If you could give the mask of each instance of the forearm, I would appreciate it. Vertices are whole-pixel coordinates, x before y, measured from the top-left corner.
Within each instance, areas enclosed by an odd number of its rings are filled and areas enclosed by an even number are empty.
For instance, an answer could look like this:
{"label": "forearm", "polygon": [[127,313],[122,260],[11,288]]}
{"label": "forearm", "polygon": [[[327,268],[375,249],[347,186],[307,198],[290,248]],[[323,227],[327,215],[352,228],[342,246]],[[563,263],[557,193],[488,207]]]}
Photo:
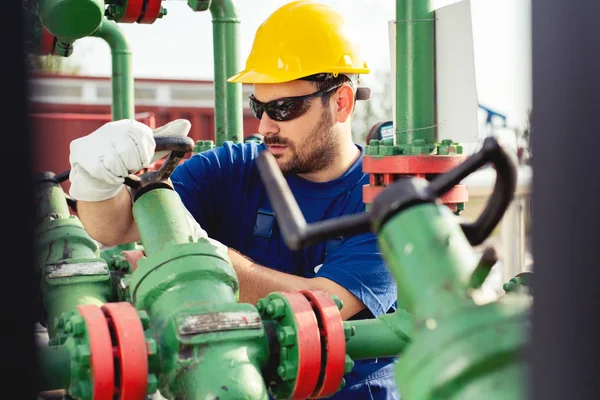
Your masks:
{"label": "forearm", "polygon": [[271,292],[292,291],[298,291],[308,289],[318,289],[323,290],[340,298],[344,305],[341,311],[342,319],[347,319],[366,307],[356,297],[343,287],[334,282],[324,278],[305,278],[285,273],[262,266],[255,263],[234,250],[230,248],[228,254],[230,258],[237,275],[240,287],[240,295],[239,302],[246,303],[256,304],[259,299],[268,296]]}
{"label": "forearm", "polygon": [[111,246],[138,241],[139,237],[132,213],[132,201],[130,193],[125,185],[122,189],[115,197],[106,200],[95,202],[77,201],[77,214],[84,227],[90,236],[97,241],[107,246]]}

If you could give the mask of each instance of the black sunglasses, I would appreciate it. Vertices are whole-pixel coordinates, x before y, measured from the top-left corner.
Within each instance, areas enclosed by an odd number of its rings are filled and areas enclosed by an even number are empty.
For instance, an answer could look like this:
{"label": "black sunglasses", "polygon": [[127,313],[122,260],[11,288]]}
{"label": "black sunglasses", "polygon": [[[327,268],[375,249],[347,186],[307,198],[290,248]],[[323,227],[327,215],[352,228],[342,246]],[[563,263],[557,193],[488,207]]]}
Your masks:
{"label": "black sunglasses", "polygon": [[272,120],[281,122],[288,121],[299,117],[306,113],[309,109],[311,104],[309,100],[315,98],[322,96],[342,86],[341,84],[325,88],[308,95],[281,98],[264,103],[259,101],[252,95],[249,96],[249,104],[253,114],[259,121],[265,112]]}

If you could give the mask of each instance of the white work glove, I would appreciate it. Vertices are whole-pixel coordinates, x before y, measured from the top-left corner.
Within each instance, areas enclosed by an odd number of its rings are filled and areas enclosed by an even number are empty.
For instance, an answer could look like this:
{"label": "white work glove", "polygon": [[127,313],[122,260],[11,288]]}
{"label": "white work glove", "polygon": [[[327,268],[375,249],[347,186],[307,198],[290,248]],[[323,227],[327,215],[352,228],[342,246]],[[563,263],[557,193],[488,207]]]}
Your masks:
{"label": "white work glove", "polygon": [[156,144],[153,137],[166,136],[188,136],[192,124],[188,120],[182,119],[175,120],[154,130],[133,118],[108,122],[89,135],[73,140],[70,145],[70,159],[71,169],[69,178],[71,183],[69,193],[75,200],[90,201],[102,201],[116,196],[121,189],[125,177],[147,167],[167,154],[168,152],[155,152]]}

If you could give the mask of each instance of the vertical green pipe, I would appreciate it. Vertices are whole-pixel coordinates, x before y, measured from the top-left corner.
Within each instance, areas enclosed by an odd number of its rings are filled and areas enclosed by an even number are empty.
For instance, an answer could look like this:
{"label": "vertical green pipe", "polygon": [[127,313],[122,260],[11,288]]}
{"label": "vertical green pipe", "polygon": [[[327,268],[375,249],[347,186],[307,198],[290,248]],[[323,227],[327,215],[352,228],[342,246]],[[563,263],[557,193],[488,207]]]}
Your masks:
{"label": "vertical green pipe", "polygon": [[69,350],[66,346],[41,346],[37,348],[40,375],[39,376],[39,391],[45,391],[64,389],[69,388],[71,376],[71,358]]}
{"label": "vertical green pipe", "polygon": [[417,140],[424,140],[425,144],[433,144],[435,140],[435,69],[434,65],[435,49],[435,17],[434,12],[430,10],[430,0],[396,0],[396,52],[395,56],[396,74],[395,96],[396,100],[395,118],[396,144],[412,144]]}
{"label": "vertical green pipe", "polygon": [[239,72],[240,68],[239,61],[239,33],[238,26],[240,22],[236,8],[232,0],[212,0],[210,5],[213,27],[214,75],[215,115],[215,133],[216,145],[220,146],[225,141],[230,140],[239,142],[243,141],[243,118],[242,95],[242,85],[227,82],[227,78]]}
{"label": "vertical green pipe", "polygon": [[131,65],[132,51],[124,35],[116,23],[103,18],[102,25],[91,35],[105,40],[111,49],[112,61],[112,119],[115,120],[134,118],[135,113],[134,104],[134,82]]}
{"label": "vertical green pipe", "polygon": [[[112,59],[112,73],[111,77],[112,91],[112,104],[111,108],[112,120],[129,119],[135,118],[134,85],[134,80],[132,70],[132,52],[129,44],[126,38],[117,23],[104,18],[101,25],[92,35],[106,41],[110,48]],[[132,250],[136,248],[135,243],[127,243],[115,247],[109,250],[105,251],[105,253],[117,254],[124,250]]]}

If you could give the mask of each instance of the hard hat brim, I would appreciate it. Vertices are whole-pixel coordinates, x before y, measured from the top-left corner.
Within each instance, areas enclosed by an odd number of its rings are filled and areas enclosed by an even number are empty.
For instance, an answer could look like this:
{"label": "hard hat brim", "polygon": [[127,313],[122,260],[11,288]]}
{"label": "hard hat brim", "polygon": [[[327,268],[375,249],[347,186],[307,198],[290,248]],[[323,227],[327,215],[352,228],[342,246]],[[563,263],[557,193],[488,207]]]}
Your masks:
{"label": "hard hat brim", "polygon": [[294,72],[278,71],[277,75],[260,73],[254,70],[245,70],[227,79],[228,82],[235,83],[260,84],[279,83],[287,82],[299,79],[311,75],[324,72],[344,74],[368,74],[371,70],[368,68],[330,68],[325,71],[303,72],[304,73]]}

